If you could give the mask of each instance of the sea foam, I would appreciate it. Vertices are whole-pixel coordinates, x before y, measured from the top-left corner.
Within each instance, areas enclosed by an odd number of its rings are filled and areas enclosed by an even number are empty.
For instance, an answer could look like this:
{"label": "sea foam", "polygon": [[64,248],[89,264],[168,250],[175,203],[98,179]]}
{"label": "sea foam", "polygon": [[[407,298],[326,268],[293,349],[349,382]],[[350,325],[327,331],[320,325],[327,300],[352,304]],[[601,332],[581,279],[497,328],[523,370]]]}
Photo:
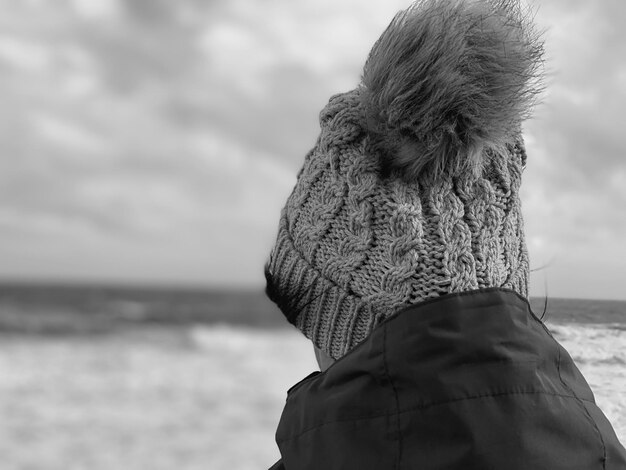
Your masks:
{"label": "sea foam", "polygon": [[605,324],[601,325],[587,324],[556,324],[548,326],[555,337],[568,351],[587,380],[594,394],[598,405],[609,419],[622,443],[626,442],[626,329],[624,324]]}
{"label": "sea foam", "polygon": [[[255,454],[262,462],[271,454],[266,447],[269,441],[267,437],[275,432],[273,426],[277,421],[287,388],[316,368],[310,343],[299,333],[293,330],[263,331],[225,327],[199,327],[194,330],[193,336],[196,346],[213,357],[220,357],[224,367],[230,369],[230,375],[225,371],[221,381],[243,381],[247,384],[255,384],[254,389],[245,390],[240,383],[230,383],[230,390],[239,392],[229,397],[229,401],[239,397],[240,405],[239,412],[248,416],[252,421],[268,425],[264,429],[257,427],[258,436],[248,448],[249,455]],[[613,425],[620,440],[626,442],[626,384],[626,330],[620,325],[555,324],[548,327],[556,339],[568,350],[588,381],[595,395],[598,404]],[[267,397],[259,402],[259,396]]]}
{"label": "sea foam", "polygon": [[[273,438],[288,388],[317,368],[310,342],[294,329],[255,329],[217,325],[177,328],[143,329],[118,335],[85,337],[3,337],[0,346],[0,411],[3,417],[0,427],[0,446],[3,470],[19,470],[44,466],[49,470],[107,470],[111,468],[165,470],[180,468],[187,470],[214,468],[235,468],[242,470],[267,468],[280,456]],[[626,439],[626,372],[623,362],[626,358],[626,330],[619,325],[554,324],[550,326],[555,336],[570,352],[591,385],[599,405],[612,423],[622,442]]]}

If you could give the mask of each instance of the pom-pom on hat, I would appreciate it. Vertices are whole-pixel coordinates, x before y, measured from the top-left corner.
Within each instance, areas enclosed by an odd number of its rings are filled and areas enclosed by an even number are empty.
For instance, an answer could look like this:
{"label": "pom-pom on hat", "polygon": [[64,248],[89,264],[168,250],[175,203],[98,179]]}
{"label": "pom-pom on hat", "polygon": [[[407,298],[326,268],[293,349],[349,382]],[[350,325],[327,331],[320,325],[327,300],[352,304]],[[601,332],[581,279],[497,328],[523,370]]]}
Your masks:
{"label": "pom-pom on hat", "polygon": [[314,148],[307,154],[295,186],[281,214],[277,240],[266,267],[267,293],[289,320],[319,348],[336,360],[365,338],[376,325],[402,307],[444,294],[486,287],[508,287],[527,297],[529,268],[519,196],[521,177],[526,157],[521,135],[521,122],[528,117],[541,84],[542,44],[520,3],[512,0],[423,0],[397,15],[375,44],[365,64],[361,83],[355,90],[333,96],[320,115],[321,133]]}

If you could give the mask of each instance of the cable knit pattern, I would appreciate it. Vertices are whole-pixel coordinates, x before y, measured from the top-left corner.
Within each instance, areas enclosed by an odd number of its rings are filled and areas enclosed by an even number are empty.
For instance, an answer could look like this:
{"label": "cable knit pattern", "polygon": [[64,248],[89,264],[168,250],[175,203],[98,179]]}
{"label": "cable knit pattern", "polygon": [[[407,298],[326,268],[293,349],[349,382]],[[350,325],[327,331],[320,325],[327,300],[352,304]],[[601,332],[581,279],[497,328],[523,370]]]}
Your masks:
{"label": "cable knit pattern", "polygon": [[394,173],[382,176],[379,157],[369,144],[360,97],[361,88],[333,97],[320,115],[321,134],[314,149],[307,155],[294,189],[281,214],[278,236],[268,264],[268,285],[276,294],[276,301],[286,317],[321,349],[334,358],[339,358],[365,338],[376,325],[402,307],[444,294],[486,287],[508,287],[527,297],[528,287],[528,258],[524,240],[519,191],[525,156],[521,138],[504,155],[488,154],[482,173],[435,179],[425,174],[415,182],[408,183]]}

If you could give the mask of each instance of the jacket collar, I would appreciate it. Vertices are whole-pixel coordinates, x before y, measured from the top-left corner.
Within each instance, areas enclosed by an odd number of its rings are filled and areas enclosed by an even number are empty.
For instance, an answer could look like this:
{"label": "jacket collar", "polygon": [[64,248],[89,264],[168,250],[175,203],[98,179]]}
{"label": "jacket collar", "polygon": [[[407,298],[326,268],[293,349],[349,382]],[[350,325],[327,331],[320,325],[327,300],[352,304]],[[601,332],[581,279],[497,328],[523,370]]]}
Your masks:
{"label": "jacket collar", "polygon": [[[559,382],[549,373],[537,376],[537,368],[549,368],[559,353],[552,338],[539,319],[532,313],[528,301],[512,290],[500,288],[490,288],[447,295],[405,308],[379,325],[372,334],[323,373],[313,373],[290,389],[276,437],[283,454],[297,443],[298,439],[335,422],[356,421],[378,416],[387,416],[405,409],[419,409],[476,395],[526,388],[537,380]],[[491,365],[485,373],[477,374],[472,372],[487,364]],[[541,386],[556,388],[558,384],[541,382]],[[521,364],[522,367],[506,367],[511,364]]]}

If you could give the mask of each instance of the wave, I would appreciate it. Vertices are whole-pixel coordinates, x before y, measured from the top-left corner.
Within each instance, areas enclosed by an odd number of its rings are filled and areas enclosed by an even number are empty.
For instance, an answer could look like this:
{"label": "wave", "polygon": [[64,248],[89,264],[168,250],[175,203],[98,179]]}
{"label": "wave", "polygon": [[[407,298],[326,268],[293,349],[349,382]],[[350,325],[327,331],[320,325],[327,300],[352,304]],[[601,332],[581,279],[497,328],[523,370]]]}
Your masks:
{"label": "wave", "polygon": [[617,324],[607,324],[603,325],[591,324],[559,324],[547,326],[556,339],[563,344],[570,354],[578,364],[587,364],[594,365],[607,364],[622,365],[626,364],[626,329]]}
{"label": "wave", "polygon": [[[271,396],[282,397],[286,390],[285,384],[293,384],[316,368],[310,343],[297,330],[263,330],[225,325],[211,326],[197,325],[191,331],[192,342],[198,350],[222,361],[226,370],[238,371],[237,377],[249,377],[266,371],[272,376],[268,386],[272,388]],[[614,426],[620,439],[626,440],[626,387],[626,329],[609,324],[601,325],[579,324],[552,324],[547,326],[555,337],[568,351],[591,386],[598,404]],[[263,410],[257,410],[253,413],[263,414]],[[264,418],[271,419],[271,415]]]}

